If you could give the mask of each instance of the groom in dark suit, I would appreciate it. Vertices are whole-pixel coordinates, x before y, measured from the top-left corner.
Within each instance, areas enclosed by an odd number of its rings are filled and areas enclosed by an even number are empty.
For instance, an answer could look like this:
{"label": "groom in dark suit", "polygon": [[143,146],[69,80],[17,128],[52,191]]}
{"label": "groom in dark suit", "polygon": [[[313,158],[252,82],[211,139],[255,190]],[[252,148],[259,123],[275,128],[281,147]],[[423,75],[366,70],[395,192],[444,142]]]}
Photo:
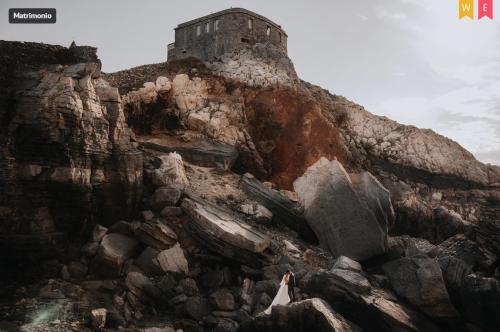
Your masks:
{"label": "groom in dark suit", "polygon": [[288,294],[291,302],[295,302],[294,285],[295,287],[295,276],[293,272],[292,271],[288,271],[286,272],[288,275],[288,281],[287,286],[288,284]]}

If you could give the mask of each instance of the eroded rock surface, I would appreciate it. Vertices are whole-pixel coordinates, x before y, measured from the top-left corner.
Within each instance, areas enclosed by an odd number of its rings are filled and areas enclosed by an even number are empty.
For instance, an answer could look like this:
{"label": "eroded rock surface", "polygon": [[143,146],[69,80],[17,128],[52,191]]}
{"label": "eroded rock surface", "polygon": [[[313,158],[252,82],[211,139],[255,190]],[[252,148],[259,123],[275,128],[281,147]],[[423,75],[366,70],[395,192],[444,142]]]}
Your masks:
{"label": "eroded rock surface", "polygon": [[332,161],[322,158],[307,170],[305,174],[294,182],[294,187],[304,204],[304,214],[309,224],[319,238],[321,245],[330,250],[334,256],[344,255],[354,259],[366,259],[386,251],[388,217],[392,212],[392,208],[387,190],[375,179],[369,175],[360,176],[357,183],[353,183],[350,177],[338,161]]}

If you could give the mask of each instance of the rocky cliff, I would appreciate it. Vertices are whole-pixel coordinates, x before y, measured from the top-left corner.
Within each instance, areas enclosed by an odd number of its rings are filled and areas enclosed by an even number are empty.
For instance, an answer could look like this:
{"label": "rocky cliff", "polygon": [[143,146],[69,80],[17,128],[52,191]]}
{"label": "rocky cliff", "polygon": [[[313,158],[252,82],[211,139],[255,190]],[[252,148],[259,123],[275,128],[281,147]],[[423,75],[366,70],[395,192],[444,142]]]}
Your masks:
{"label": "rocky cliff", "polygon": [[[191,59],[142,66],[114,73],[100,73],[100,63],[91,48],[69,48],[31,43],[1,42],[0,147],[0,231],[5,275],[16,277],[35,256],[41,269],[21,284],[6,278],[4,296],[5,315],[0,317],[0,327],[38,331],[49,329],[114,330],[127,327],[140,331],[202,330],[229,331],[305,330],[334,331],[493,331],[499,325],[495,312],[500,304],[500,167],[480,163],[457,143],[431,131],[403,125],[370,113],[357,104],[299,79],[289,58],[269,45],[257,45],[206,63]],[[288,269],[295,272],[298,303],[273,308],[271,315],[262,314],[276,292],[281,275]]]}

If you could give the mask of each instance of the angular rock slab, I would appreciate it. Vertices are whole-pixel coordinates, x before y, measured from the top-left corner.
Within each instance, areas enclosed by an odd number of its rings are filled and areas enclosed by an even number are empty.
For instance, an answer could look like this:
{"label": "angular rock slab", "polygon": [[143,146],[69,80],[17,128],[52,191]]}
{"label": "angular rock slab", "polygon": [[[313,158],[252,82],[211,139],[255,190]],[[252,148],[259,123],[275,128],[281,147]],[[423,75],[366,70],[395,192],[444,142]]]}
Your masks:
{"label": "angular rock slab", "polygon": [[376,255],[385,253],[387,244],[387,229],[388,219],[392,214],[392,209],[387,190],[375,179],[368,175],[356,176],[356,181],[354,185],[346,171],[338,161],[329,161],[325,158],[321,158],[305,172],[303,176],[294,181],[294,187],[304,205],[304,214],[307,221],[316,234],[322,246],[326,248],[335,256],[343,255],[355,260],[364,260]]}
{"label": "angular rock slab", "polygon": [[437,318],[449,318],[459,316],[451,303],[442,274],[440,266],[436,259],[430,258],[423,256],[417,256],[409,258],[401,258],[397,260],[389,262],[383,265],[383,269],[385,274],[389,279],[390,284],[397,294],[406,299],[411,303],[430,316]]}
{"label": "angular rock slab", "polygon": [[185,213],[189,216],[188,231],[203,244],[208,248],[226,257],[240,261],[255,266],[260,266],[263,251],[270,245],[270,239],[240,219],[229,210],[223,208],[203,199],[191,196],[192,197],[184,199],[181,205]]}
{"label": "angular rock slab", "polygon": [[309,242],[317,243],[317,238],[315,234],[304,217],[300,214],[301,206],[286,196],[277,191],[267,187],[252,175],[247,172],[242,178],[241,182],[244,192],[252,199],[263,205],[273,213],[273,218],[297,232],[300,237]]}
{"label": "angular rock slab", "polygon": [[158,254],[156,258],[159,265],[164,272],[181,272],[185,274],[189,273],[188,263],[186,259],[183,251],[178,242],[176,245],[169,249],[163,251]]}
{"label": "angular rock slab", "polygon": [[[348,282],[347,278],[340,278],[327,271],[309,272],[299,283],[301,290],[312,296],[318,296],[326,300],[330,303],[335,304],[340,314],[358,324],[366,331],[378,330],[382,331],[412,331],[417,332],[421,331],[432,332],[442,331],[422,314],[397,301],[395,296],[390,293],[374,287],[370,289],[362,288],[357,287],[356,283]],[[360,274],[357,278],[348,277],[351,279],[357,279],[361,280],[364,277]]]}
{"label": "angular rock slab", "polygon": [[270,315],[261,315],[255,318],[253,325],[255,331],[306,331],[329,332],[360,332],[364,331],[360,327],[346,319],[334,311],[324,300],[317,298],[313,298],[293,303],[287,306],[274,306]]}
{"label": "angular rock slab", "polygon": [[93,262],[92,271],[100,275],[111,276],[115,276],[119,275],[126,260],[136,253],[140,242],[127,236],[117,233],[112,233],[104,236],[99,247],[97,255]]}
{"label": "angular rock slab", "polygon": [[145,137],[140,140],[140,143],[146,148],[162,152],[176,152],[180,154],[183,159],[193,164],[205,167],[211,167],[225,169],[230,169],[234,163],[238,156],[238,151],[235,147],[225,144],[214,142],[207,139],[187,142],[182,141],[173,137],[165,136],[160,137]]}
{"label": "angular rock slab", "polygon": [[177,234],[168,226],[164,224],[157,219],[143,223],[140,227],[136,229],[135,233],[138,239],[149,246],[159,250],[163,250],[169,248],[177,242]]}

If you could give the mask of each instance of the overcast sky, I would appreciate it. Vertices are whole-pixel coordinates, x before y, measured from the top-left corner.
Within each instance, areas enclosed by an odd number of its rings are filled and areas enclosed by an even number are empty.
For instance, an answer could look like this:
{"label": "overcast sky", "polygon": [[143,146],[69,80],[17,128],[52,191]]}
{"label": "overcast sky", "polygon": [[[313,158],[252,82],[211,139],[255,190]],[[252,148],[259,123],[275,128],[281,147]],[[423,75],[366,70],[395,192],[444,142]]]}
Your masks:
{"label": "overcast sky", "polygon": [[[0,39],[43,42],[68,46],[73,39],[79,45],[92,45],[98,47],[98,54],[103,63],[103,71],[110,72],[143,64],[166,61],[166,45],[174,40],[173,28],[179,23],[213,12],[231,7],[243,7],[263,15],[280,24],[289,35],[288,42],[289,54],[300,77],[363,105],[371,112],[389,117],[400,122],[434,130],[457,141],[472,152],[481,161],[500,164],[500,10],[494,9],[494,21],[487,18],[480,20],[458,19],[458,0],[249,0],[241,1],[219,0],[143,0],[139,1],[111,0],[72,1],[68,0],[22,1],[1,0],[0,7],[4,19],[0,20]],[[7,12],[10,7],[55,7],[57,11],[57,23],[53,25],[8,25]]]}

